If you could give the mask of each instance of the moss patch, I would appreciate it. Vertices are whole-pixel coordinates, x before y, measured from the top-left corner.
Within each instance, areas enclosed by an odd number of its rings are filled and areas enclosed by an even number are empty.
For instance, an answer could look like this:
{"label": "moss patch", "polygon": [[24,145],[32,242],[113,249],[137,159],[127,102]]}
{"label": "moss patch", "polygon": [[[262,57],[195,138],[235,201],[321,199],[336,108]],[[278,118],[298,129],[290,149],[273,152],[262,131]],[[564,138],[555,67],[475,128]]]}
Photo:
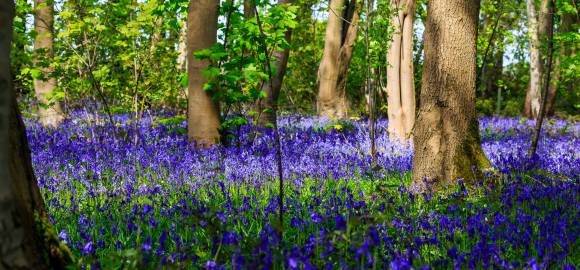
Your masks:
{"label": "moss patch", "polygon": [[47,265],[49,265],[51,269],[65,269],[66,267],[74,262],[74,258],[68,247],[60,241],[52,224],[47,216],[40,214],[37,210],[34,213],[37,237],[35,238],[41,240],[40,244],[43,251],[43,255]]}
{"label": "moss patch", "polygon": [[491,164],[485,155],[481,147],[481,140],[479,135],[478,122],[475,118],[468,126],[467,134],[461,144],[457,149],[454,155],[454,165],[455,169],[453,177],[454,179],[463,178],[466,183],[473,184],[479,179],[483,181],[484,177],[482,172],[491,169]]}

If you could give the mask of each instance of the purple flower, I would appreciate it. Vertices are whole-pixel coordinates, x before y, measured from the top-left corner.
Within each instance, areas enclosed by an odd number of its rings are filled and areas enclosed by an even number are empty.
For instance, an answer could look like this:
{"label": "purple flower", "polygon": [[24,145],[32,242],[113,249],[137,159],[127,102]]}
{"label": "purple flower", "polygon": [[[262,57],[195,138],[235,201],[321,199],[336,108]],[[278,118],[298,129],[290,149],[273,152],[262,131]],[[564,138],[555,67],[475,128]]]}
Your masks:
{"label": "purple flower", "polygon": [[315,212],[311,212],[310,214],[310,218],[313,223],[317,223],[321,222],[321,219],[319,215]]}
{"label": "purple flower", "polygon": [[90,242],[88,242],[83,246],[82,253],[85,256],[94,255],[95,251],[94,246],[91,240]]}
{"label": "purple flower", "polygon": [[142,246],[142,248],[141,248],[144,253],[148,253],[152,250],[151,241],[151,237],[149,236],[147,236],[146,240]]}
{"label": "purple flower", "polygon": [[217,211],[216,216],[221,222],[225,224],[226,222],[226,218],[225,214],[221,212],[218,212]]}
{"label": "purple flower", "polygon": [[209,269],[215,269],[217,265],[216,262],[215,262],[212,260],[208,260],[206,263],[206,268]]}
{"label": "purple flower", "polygon": [[60,241],[61,241],[65,244],[67,244],[68,238],[67,232],[65,230],[61,230],[58,235]]}
{"label": "purple flower", "polygon": [[291,270],[292,269],[296,269],[298,267],[298,263],[296,259],[292,257],[288,259],[288,264]]}

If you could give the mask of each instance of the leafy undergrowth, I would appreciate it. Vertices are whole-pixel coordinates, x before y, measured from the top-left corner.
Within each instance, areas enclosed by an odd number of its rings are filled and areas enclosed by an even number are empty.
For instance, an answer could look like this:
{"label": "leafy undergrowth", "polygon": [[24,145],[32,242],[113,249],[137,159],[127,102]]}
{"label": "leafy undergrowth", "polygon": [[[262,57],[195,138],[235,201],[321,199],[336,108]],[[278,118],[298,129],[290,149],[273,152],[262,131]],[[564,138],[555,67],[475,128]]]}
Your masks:
{"label": "leafy undergrowth", "polygon": [[578,176],[580,160],[580,124],[557,121],[548,124],[536,159],[528,159],[526,155],[533,123],[511,119],[481,119],[481,126],[484,150],[495,168],[496,185],[467,189],[460,183],[445,194],[413,194],[409,192],[412,146],[391,142],[385,132],[387,122],[379,122],[378,143],[380,171],[370,170],[369,144],[365,121],[334,122],[291,115],[281,120],[285,184],[284,225],[278,224],[278,198],[275,162],[271,130],[243,127],[229,146],[206,149],[191,149],[182,133],[184,125],[148,118],[136,124],[120,118],[117,130],[118,138],[114,138],[111,126],[94,127],[79,119],[56,129],[45,129],[32,122],[28,123],[34,167],[52,219],[61,239],[66,242],[78,259],[79,267],[95,269],[220,268],[244,269],[273,268],[279,269],[438,268],[573,268],[580,264],[580,188]]}

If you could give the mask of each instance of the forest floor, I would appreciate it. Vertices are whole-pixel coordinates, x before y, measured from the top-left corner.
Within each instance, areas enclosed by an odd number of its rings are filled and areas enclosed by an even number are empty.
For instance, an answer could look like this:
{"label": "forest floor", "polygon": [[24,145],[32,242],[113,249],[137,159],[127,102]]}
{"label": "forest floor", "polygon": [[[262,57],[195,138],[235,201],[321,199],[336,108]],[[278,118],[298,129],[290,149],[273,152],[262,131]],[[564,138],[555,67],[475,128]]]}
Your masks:
{"label": "forest floor", "polygon": [[272,130],[244,127],[235,133],[230,145],[204,149],[194,149],[187,144],[184,123],[153,117],[135,122],[118,115],[116,132],[111,125],[95,126],[87,123],[86,119],[74,119],[55,129],[47,129],[27,120],[28,135],[36,175],[50,214],[61,239],[71,248],[80,265],[96,269],[156,269],[160,267],[173,269],[220,268],[247,269],[269,268],[284,269],[433,268],[557,268],[574,269],[580,265],[580,124],[551,119],[544,127],[537,158],[527,158],[534,122],[512,118],[481,118],[480,125],[483,148],[494,167],[495,185],[483,178],[480,187],[466,188],[460,181],[456,188],[443,194],[413,194],[408,191],[412,161],[412,146],[390,141],[386,132],[387,121],[378,121],[377,141],[379,170],[370,170],[370,143],[366,121],[356,120],[335,122],[311,117],[288,116],[281,119],[282,150],[285,185],[283,235],[279,234],[277,170]]}

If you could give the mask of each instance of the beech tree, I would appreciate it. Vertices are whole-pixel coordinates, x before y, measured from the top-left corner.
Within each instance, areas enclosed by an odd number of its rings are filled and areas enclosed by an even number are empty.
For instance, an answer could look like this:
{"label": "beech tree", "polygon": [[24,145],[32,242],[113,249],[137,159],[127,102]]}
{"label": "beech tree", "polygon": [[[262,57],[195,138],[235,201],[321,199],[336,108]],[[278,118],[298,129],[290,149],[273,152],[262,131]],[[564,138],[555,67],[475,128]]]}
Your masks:
{"label": "beech tree", "polygon": [[348,112],[348,104],[346,96],[346,87],[348,68],[351,61],[353,47],[357,34],[357,26],[359,19],[359,13],[361,9],[361,1],[353,0],[330,0],[329,14],[325,36],[325,41],[324,50],[318,73],[319,88],[318,93],[317,111],[319,115],[328,117],[337,118],[345,117]]}
{"label": "beech tree", "polygon": [[415,10],[416,0],[391,0],[391,5],[395,11],[391,19],[391,23],[395,28],[391,45],[388,52],[387,79],[386,87],[388,107],[388,115],[389,121],[388,130],[391,137],[403,140],[410,138],[415,119],[415,99],[413,57],[413,26],[415,18]]}
{"label": "beech tree", "polygon": [[542,50],[542,45],[549,27],[549,11],[548,13],[549,0],[541,0],[539,14],[538,12],[534,0],[528,0],[527,3],[528,27],[528,34],[530,41],[530,81],[528,90],[526,94],[523,115],[532,118],[536,118],[539,116],[541,104],[541,95],[542,79],[545,75]]}
{"label": "beech tree", "polygon": [[425,53],[419,111],[414,134],[413,187],[416,191],[437,190],[452,185],[460,178],[470,182],[481,176],[480,170],[489,167],[489,162],[481,148],[478,122],[475,109],[476,69],[476,46],[480,0],[431,0],[428,4],[428,13],[425,32]]}
{"label": "beech tree", "polygon": [[34,0],[34,28],[36,35],[34,39],[35,63],[36,68],[40,71],[40,76],[33,79],[34,88],[39,104],[38,109],[39,121],[46,126],[57,126],[63,119],[63,114],[59,102],[54,97],[54,91],[57,85],[56,79],[50,75],[53,70],[49,65],[53,57],[53,38],[54,12],[52,0]]}
{"label": "beech tree", "polygon": [[72,257],[66,246],[60,243],[48,216],[32,169],[31,158],[24,125],[19,113],[10,72],[10,51],[12,35],[12,26],[14,14],[14,1],[0,1],[0,126],[0,249],[0,269],[65,269],[66,265],[72,262]]}
{"label": "beech tree", "polygon": [[217,39],[217,24],[219,5],[219,1],[209,0],[192,0],[189,4],[187,23],[187,61],[188,83],[188,117],[187,121],[188,129],[188,139],[193,142],[205,147],[219,143],[220,135],[219,131],[220,125],[220,115],[218,103],[213,100],[210,92],[206,92],[203,87],[206,80],[201,72],[209,65],[209,60],[194,59],[193,53],[199,50],[208,48],[215,44]]}

